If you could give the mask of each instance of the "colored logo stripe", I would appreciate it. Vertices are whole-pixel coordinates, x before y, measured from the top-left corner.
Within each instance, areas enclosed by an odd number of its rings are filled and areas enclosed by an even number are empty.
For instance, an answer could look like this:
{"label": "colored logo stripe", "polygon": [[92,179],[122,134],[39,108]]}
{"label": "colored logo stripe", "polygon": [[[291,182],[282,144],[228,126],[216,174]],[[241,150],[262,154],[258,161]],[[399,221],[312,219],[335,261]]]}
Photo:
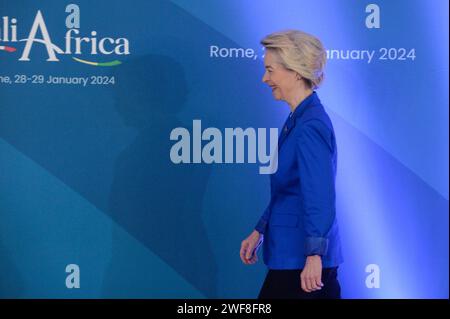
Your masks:
{"label": "colored logo stripe", "polygon": [[119,64],[123,63],[117,60],[116,60],[109,62],[102,62],[104,63],[97,62],[93,62],[80,59],[73,57],[74,60],[78,62],[90,65],[96,66],[107,67],[121,65]]}
{"label": "colored logo stripe", "polygon": [[16,50],[16,48],[5,46],[0,46],[0,50],[6,51],[9,52],[15,52]]}

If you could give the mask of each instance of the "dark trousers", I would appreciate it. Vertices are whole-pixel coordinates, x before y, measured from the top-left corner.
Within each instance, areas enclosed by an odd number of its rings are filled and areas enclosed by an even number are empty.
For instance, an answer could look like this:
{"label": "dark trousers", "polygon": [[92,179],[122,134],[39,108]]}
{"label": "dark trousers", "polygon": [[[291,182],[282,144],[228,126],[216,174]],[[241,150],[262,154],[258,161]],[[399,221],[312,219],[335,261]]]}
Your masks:
{"label": "dark trousers", "polygon": [[341,289],[337,277],[337,266],[332,268],[322,268],[322,282],[324,285],[321,290],[310,292],[305,292],[301,287],[301,280],[300,275],[303,269],[297,270],[269,270],[266,277],[259,294],[258,299],[276,299],[280,298],[285,299],[341,299]]}

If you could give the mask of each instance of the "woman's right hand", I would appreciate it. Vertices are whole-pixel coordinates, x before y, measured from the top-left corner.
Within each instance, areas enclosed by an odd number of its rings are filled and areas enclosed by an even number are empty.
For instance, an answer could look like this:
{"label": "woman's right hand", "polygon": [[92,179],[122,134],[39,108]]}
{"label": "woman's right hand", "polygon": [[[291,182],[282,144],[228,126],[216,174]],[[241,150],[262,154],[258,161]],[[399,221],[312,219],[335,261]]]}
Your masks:
{"label": "woman's right hand", "polygon": [[258,260],[257,252],[263,240],[263,235],[258,232],[259,231],[254,230],[246,239],[242,241],[241,246],[240,253],[240,257],[243,263],[247,265],[253,264],[257,262]]}

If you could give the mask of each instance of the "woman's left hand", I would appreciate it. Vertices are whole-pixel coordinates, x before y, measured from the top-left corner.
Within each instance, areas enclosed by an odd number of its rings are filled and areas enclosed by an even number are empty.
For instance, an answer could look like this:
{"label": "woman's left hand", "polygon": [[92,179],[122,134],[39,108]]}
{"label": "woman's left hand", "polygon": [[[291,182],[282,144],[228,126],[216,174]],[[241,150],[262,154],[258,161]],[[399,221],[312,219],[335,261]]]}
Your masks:
{"label": "woman's left hand", "polygon": [[308,256],[306,260],[305,266],[300,276],[301,282],[301,288],[306,292],[310,292],[314,291],[319,290],[324,286],[321,279],[322,269],[322,265],[321,256],[317,255],[312,256]]}

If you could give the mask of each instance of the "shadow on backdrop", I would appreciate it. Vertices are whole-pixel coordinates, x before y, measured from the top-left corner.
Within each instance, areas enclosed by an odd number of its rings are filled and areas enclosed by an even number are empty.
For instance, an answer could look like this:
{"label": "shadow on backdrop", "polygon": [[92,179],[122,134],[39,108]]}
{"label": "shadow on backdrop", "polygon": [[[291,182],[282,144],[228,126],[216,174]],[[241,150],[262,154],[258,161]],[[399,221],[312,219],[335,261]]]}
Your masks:
{"label": "shadow on backdrop", "polygon": [[[137,138],[119,154],[114,167],[114,175],[110,193],[108,212],[114,221],[120,225],[163,261],[208,298],[216,298],[217,282],[217,267],[202,218],[202,203],[210,168],[204,165],[181,165],[173,164],[170,159],[170,149],[174,142],[169,139],[171,130],[176,127],[186,127],[175,117],[186,101],[188,90],[182,66],[171,58],[160,55],[146,55],[128,61],[119,68],[116,75],[118,80],[114,95],[115,99],[115,107],[126,125],[137,129]],[[112,257],[105,275],[103,289],[106,296],[121,290],[125,297],[129,290],[139,286],[138,277],[128,276],[123,273],[122,264],[126,263],[130,265],[140,261],[121,249],[117,230],[113,230],[112,239]],[[157,271],[150,269],[143,276],[160,276]]]}
{"label": "shadow on backdrop", "polygon": [[12,259],[11,254],[6,246],[1,242],[0,243],[0,298],[20,298],[24,291],[24,284],[22,276],[18,268]]}

